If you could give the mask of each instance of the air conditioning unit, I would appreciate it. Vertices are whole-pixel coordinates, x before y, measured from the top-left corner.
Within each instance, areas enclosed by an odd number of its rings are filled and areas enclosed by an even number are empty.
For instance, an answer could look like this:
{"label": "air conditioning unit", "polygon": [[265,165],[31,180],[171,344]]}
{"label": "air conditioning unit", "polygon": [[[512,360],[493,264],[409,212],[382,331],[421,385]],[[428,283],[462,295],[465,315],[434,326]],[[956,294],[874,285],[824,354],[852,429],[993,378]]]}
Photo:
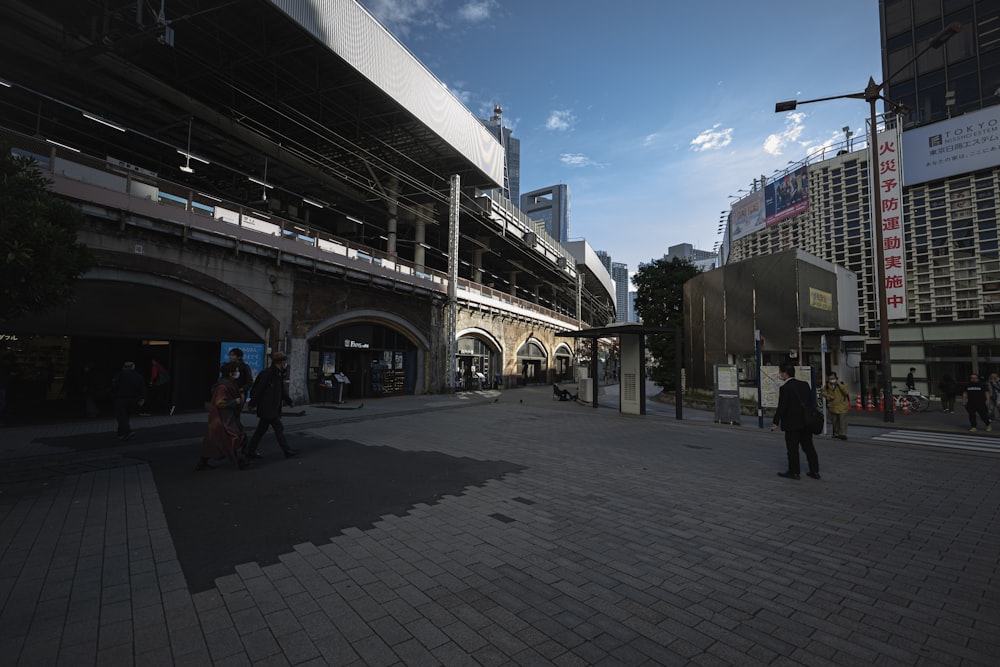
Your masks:
{"label": "air conditioning unit", "polygon": [[537,244],[537,234],[534,232],[527,232],[524,237],[524,240],[527,245],[533,247]]}
{"label": "air conditioning unit", "polygon": [[565,269],[567,265],[567,261],[565,257],[561,256],[556,259],[557,268],[561,269]]}

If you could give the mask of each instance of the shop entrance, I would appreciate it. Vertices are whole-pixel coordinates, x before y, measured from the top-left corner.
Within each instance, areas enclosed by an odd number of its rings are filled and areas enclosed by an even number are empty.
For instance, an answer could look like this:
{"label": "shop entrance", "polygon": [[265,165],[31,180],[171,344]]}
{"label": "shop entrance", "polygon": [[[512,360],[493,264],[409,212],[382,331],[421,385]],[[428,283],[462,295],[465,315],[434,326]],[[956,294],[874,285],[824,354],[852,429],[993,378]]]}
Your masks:
{"label": "shop entrance", "polygon": [[[313,401],[330,401],[340,396],[345,400],[415,393],[417,373],[417,347],[406,335],[392,328],[376,323],[351,323],[327,330],[310,340],[310,366],[308,372],[310,393]],[[349,384],[339,388],[338,374],[347,377]]]}
{"label": "shop entrance", "polygon": [[548,360],[546,352],[539,342],[535,340],[528,340],[518,349],[516,359],[520,374],[520,381],[522,385],[542,383],[547,383]]}
{"label": "shop entrance", "polygon": [[455,391],[487,389],[503,381],[497,375],[500,365],[498,361],[498,353],[485,342],[479,338],[467,335],[458,339],[455,363]]}

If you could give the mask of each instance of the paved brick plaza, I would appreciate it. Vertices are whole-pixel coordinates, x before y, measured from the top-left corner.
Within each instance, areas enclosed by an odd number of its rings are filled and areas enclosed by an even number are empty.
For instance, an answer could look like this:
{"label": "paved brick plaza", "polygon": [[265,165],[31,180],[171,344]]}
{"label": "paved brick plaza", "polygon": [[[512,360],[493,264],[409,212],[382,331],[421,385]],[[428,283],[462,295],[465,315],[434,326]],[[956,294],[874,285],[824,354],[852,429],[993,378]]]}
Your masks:
{"label": "paved brick plaza", "polygon": [[[859,419],[848,442],[817,439],[823,480],[786,481],[774,475],[785,465],[781,435],[758,431],[755,417],[738,427],[713,424],[703,413],[677,422],[671,409],[640,418],[551,400],[549,387],[448,397],[389,398],[353,412],[309,408],[307,418],[286,421],[301,457],[280,461],[267,438],[264,464],[242,473],[222,468],[200,477],[190,470],[198,451],[200,415],[142,422],[129,448],[107,447],[94,440],[93,423],[3,430],[0,508],[0,664],[282,664],[387,665],[616,664],[991,665],[1000,663],[1000,584],[998,580],[1000,455],[875,441],[884,431]],[[459,472],[490,462],[471,486],[446,492],[357,527],[335,522],[347,513],[352,472],[339,455],[382,451],[396,461],[378,472],[391,490],[434,475],[413,467],[413,456],[447,457]],[[224,503],[246,506],[247,528],[224,535],[232,543],[261,525],[273,550],[258,560],[226,562],[230,550],[213,543],[213,511],[182,527],[177,488],[193,494],[225,489]],[[227,571],[202,589],[188,581],[201,543],[213,544],[208,564]],[[294,516],[313,534],[335,524],[326,538],[287,544],[300,533],[281,529]],[[38,443],[47,430],[83,444],[75,449]],[[190,428],[168,442],[154,437],[186,419]],[[320,481],[299,496],[295,477]]]}

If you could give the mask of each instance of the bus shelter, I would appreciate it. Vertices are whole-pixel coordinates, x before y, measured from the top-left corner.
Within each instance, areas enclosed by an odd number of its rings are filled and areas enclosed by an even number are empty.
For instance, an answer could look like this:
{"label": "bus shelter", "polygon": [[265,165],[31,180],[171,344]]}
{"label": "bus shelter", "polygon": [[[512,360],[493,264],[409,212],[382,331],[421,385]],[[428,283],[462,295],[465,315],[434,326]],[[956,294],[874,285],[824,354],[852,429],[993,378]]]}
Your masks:
{"label": "bus shelter", "polygon": [[620,412],[624,414],[646,415],[645,334],[672,333],[674,329],[650,326],[636,323],[616,323],[608,326],[556,333],[557,337],[591,339],[591,363],[588,380],[592,383],[592,407],[598,408],[598,340],[602,338],[618,338],[620,351]]}

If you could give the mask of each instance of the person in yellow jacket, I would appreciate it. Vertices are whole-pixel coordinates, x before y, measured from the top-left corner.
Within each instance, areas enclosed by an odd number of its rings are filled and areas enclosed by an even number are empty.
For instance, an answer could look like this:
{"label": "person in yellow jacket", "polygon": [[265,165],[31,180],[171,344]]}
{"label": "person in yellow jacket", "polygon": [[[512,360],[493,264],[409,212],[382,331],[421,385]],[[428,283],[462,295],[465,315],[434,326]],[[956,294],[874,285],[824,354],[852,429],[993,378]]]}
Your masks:
{"label": "person in yellow jacket", "polygon": [[828,410],[831,416],[831,422],[833,426],[833,437],[843,440],[847,440],[847,417],[851,406],[849,390],[845,384],[841,382],[835,372],[830,372],[821,393],[822,398],[826,400]]}

